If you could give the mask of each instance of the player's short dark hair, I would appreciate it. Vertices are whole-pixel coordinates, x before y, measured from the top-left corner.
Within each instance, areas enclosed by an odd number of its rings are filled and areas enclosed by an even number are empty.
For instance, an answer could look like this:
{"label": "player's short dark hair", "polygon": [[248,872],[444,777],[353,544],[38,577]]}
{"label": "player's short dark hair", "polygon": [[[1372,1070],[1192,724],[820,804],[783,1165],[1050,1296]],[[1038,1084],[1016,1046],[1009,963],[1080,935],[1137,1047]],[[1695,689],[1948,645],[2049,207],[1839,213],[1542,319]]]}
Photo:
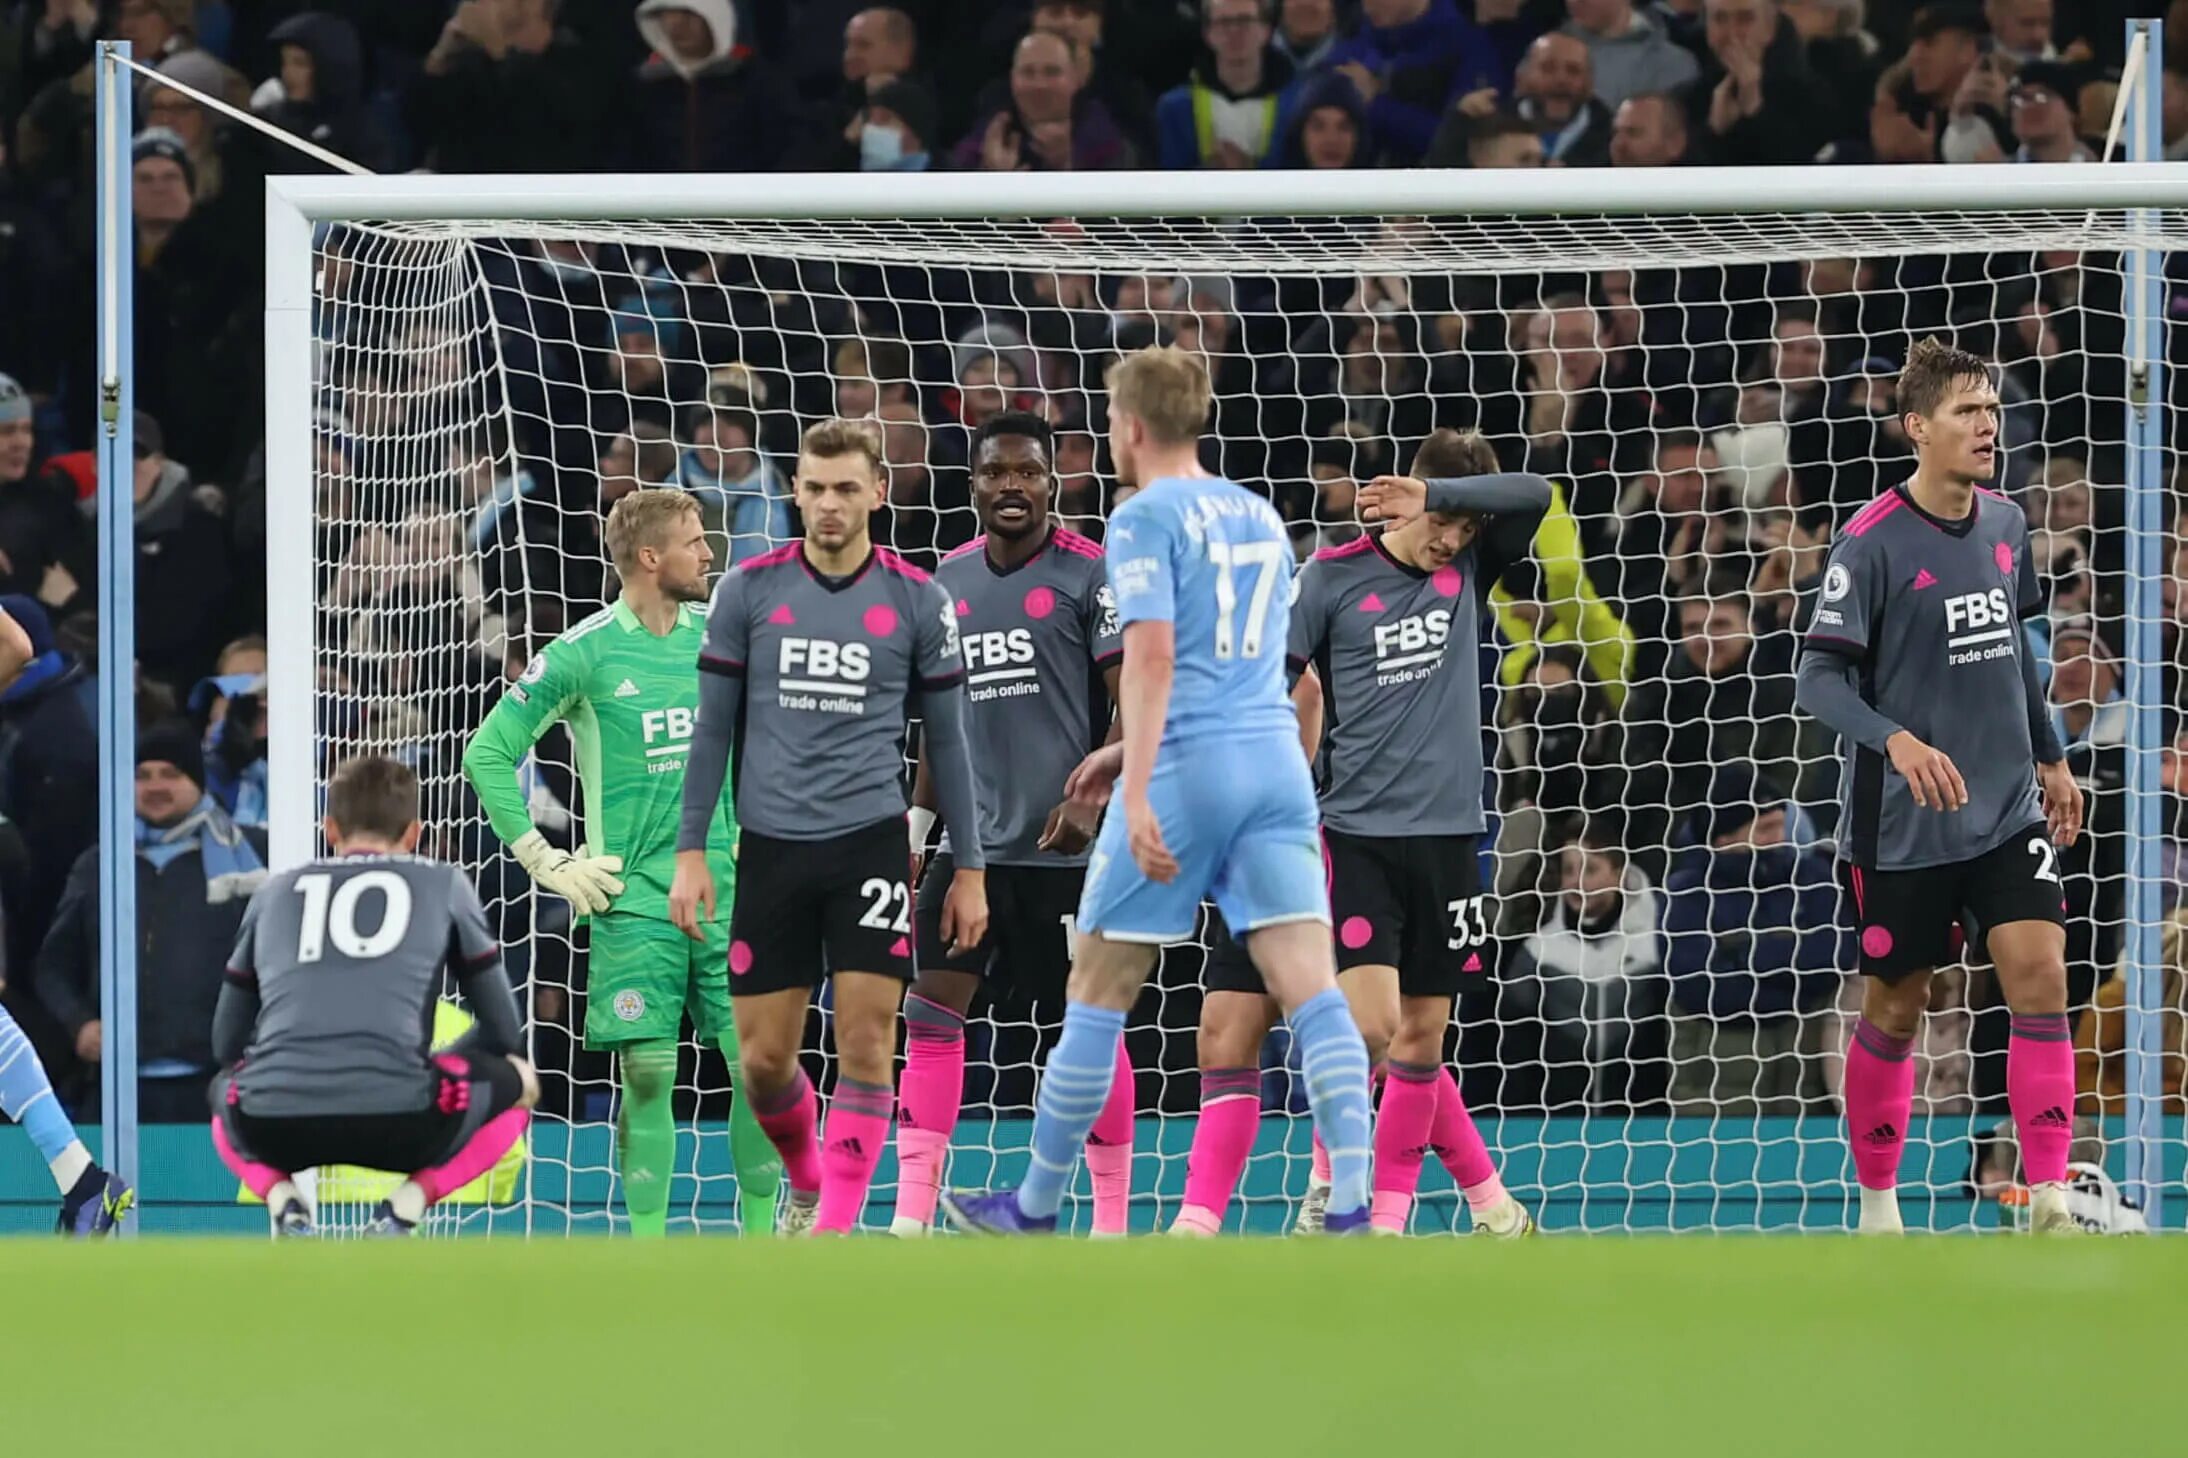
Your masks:
{"label": "player's short dark hair", "polygon": [[1437,427],[1417,448],[1411,466],[1412,475],[1419,478],[1453,479],[1493,474],[1502,469],[1491,443],[1478,431],[1461,431],[1448,427]]}
{"label": "player's short dark hair", "polygon": [[1977,383],[1994,384],[1990,363],[1975,354],[1953,346],[1933,335],[1916,341],[1898,378],[1898,402],[1901,413],[1928,417],[1935,414],[1955,387]]}
{"label": "player's short dark hair", "polygon": [[385,755],[367,754],[348,759],[336,772],[328,787],[326,814],[346,835],[366,835],[391,841],[399,839],[420,817],[420,782],[413,768]]}
{"label": "player's short dark hair", "polygon": [[995,438],[1012,437],[1032,440],[1041,447],[1044,457],[1052,463],[1054,458],[1054,431],[1049,422],[1034,412],[1019,410],[1007,410],[997,414],[976,428],[970,444],[970,456],[976,463],[984,443]]}

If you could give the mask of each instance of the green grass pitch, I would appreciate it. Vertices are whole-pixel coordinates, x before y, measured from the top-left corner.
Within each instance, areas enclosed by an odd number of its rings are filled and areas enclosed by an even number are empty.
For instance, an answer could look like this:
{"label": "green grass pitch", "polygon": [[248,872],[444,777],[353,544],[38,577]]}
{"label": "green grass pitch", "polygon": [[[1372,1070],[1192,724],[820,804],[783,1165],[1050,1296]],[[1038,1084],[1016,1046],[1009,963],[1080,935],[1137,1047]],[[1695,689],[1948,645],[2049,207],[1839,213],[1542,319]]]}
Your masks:
{"label": "green grass pitch", "polygon": [[1400,1442],[1439,1456],[1923,1455],[2175,1450],[2183,1432],[2179,1338],[2188,1289],[2188,1241],[2127,1239],[1549,1238],[1515,1245],[1462,1240],[1190,1242],[584,1241],[281,1246],[202,1239],[72,1248],[28,1239],[0,1246],[0,1446],[9,1454],[508,1456],[1005,1454],[1215,1458],[1374,1453]]}

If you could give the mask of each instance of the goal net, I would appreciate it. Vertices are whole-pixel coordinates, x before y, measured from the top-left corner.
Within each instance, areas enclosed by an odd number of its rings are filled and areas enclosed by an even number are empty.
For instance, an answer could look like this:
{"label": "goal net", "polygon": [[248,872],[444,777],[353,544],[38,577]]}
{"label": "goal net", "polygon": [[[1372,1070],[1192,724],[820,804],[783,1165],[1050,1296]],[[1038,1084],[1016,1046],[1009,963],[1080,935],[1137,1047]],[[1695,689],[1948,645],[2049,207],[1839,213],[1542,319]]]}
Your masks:
{"label": "goal net", "polygon": [[[2155,614],[2177,653],[2182,598],[2136,594],[2139,454],[2129,437],[2131,264],[2180,240],[2175,216],[2073,211],[1308,216],[1277,177],[1250,216],[1010,219],[617,217],[613,188],[574,193],[567,215],[518,221],[355,213],[312,233],[309,376],[312,602],[275,605],[318,648],[313,773],[364,748],[400,754],[428,787],[427,850],[469,868],[505,938],[547,1090],[520,1193],[443,1217],[463,1230],[605,1231],[621,1223],[612,1170],[613,1066],[583,1049],[586,935],[503,854],[458,771],[465,739],[534,650],[613,596],[601,520],[636,485],[676,485],[699,499],[722,568],[786,540],[796,439],[819,416],[877,417],[885,431],[890,501],[874,535],[922,564],[977,534],[966,471],[970,431],[1003,408],[1034,409],[1054,423],[1058,515],[1097,540],[1116,497],[1106,458],[1103,367],[1120,352],[1164,340],[1205,355],[1216,385],[1205,463],[1273,499],[1303,556],[1357,536],[1353,492],[1444,429],[1485,433],[1503,464],[1551,477],[1558,496],[1530,557],[1496,583],[1484,681],[1498,953],[1462,996],[1451,1045],[1469,1101],[1512,1186],[1563,1230],[1841,1228],[1851,1187],[1836,1095],[1855,982],[1830,862],[1838,818],[1834,744],[1793,709],[1794,638],[1835,527],[1912,469],[1893,382],[1911,340],[1935,333],[1998,363],[2005,451],[1997,487],[2027,514],[2048,608],[2029,625],[2091,801],[2092,836],[2060,857],[2076,1018],[2092,1044],[2087,1157],[2120,1140],[2130,1052],[2157,1006],[2122,969],[2153,929],[2126,776],[2152,757],[2157,664],[2128,682]],[[1942,974],[1919,1049],[1917,1116],[1902,1177],[1910,1222],[1945,1229],[1993,1222],[1982,1193],[2015,1175],[2004,1098],[2005,1015],[1992,973],[1978,962]],[[1197,1100],[1194,1033],[1206,936],[1168,950],[1130,1022],[1141,1109],[1134,1228],[1175,1213]],[[976,1010],[952,1183],[1012,1178],[1022,1167],[1047,1009],[1006,1002]],[[1232,1221],[1277,1231],[1308,1180],[1305,1096],[1281,1029],[1264,1052],[1264,1132]],[[687,1045],[680,1075],[678,1225],[734,1226],[720,1056]],[[564,844],[579,835],[567,742],[551,733],[524,771],[533,817]],[[1464,1229],[1464,1206],[1431,1160],[1415,1230]],[[887,1159],[866,1219],[886,1225],[895,1163]],[[823,1090],[832,1078],[823,1010],[810,1047]]]}

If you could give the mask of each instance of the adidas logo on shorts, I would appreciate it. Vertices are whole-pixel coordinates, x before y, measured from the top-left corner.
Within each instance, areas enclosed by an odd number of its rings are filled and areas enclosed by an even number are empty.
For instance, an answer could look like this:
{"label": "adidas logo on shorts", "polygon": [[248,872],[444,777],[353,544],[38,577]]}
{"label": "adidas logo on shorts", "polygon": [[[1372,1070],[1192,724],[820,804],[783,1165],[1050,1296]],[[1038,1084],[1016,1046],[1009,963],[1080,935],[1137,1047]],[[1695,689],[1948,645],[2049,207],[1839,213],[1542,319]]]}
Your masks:
{"label": "adidas logo on shorts", "polygon": [[641,691],[632,680],[625,678],[614,691],[613,697],[622,698],[638,696]]}

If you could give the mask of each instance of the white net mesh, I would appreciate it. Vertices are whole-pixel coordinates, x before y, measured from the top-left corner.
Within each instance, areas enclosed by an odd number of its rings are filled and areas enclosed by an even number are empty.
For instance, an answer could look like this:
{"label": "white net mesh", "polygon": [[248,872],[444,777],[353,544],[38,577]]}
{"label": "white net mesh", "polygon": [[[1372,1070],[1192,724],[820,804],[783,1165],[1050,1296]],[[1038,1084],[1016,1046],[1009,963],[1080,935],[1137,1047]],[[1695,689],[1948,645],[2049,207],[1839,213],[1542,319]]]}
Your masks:
{"label": "white net mesh", "polygon": [[[1118,352],[1164,338],[1207,354],[1218,391],[1207,464],[1272,495],[1305,552],[1355,536],[1354,483],[1405,464],[1436,427],[1482,430],[1508,467],[1542,471],[1561,492],[1534,554],[1498,586],[1490,696],[1500,956],[1462,999],[1453,1041],[1467,1095],[1513,1186],[1563,1229],[1839,1227],[1846,1218],[1837,1067],[1854,990],[1848,947],[1791,933],[1834,923],[1837,893],[1793,894],[1791,861],[1830,855],[1837,763],[1827,735],[1792,712],[1792,627],[1836,523],[1912,466],[1891,402],[1895,368],[1913,337],[1939,332],[2001,364],[2007,489],[2028,510],[2052,605],[2037,634],[2086,613],[2116,647],[2138,629],[2125,620],[2123,253],[2180,242],[2176,215],[2025,213],[1410,219],[365,223],[320,230],[314,366],[321,750],[391,749],[418,764],[429,790],[429,850],[471,868],[512,952],[548,1093],[520,1206],[462,1217],[485,1228],[609,1228],[613,1068],[579,1046],[586,956],[561,903],[536,895],[495,842],[457,767],[464,742],[517,664],[614,591],[599,540],[605,506],[636,484],[679,483],[702,500],[724,566],[785,537],[791,456],[801,427],[824,414],[877,415],[886,425],[891,504],[875,535],[922,563],[975,534],[965,467],[970,428],[1012,404],[1043,411],[1058,429],[1059,513],[1098,539],[1108,504],[1101,369]],[[2003,1116],[2004,1011],[1987,968],[1944,975],[1920,1054],[1916,1134],[1903,1169],[1913,1224],[1987,1223],[1973,1189],[1984,1131]],[[2076,1015],[2115,971],[2127,922],[2121,709],[2064,704],[2118,677],[2101,652],[2063,672],[2055,692],[2091,790],[2095,836],[2066,858]],[[1143,1113],[1134,1225],[1174,1211],[1192,1122],[1200,945],[1170,949],[1131,1026]],[[1041,1042],[1026,1007],[976,1016],[953,1180],[979,1182],[1023,1148]],[[678,1222],[732,1223],[720,1057],[688,1047],[681,1076]],[[1278,1034],[1266,1056],[1264,1141],[1242,1191],[1248,1228],[1276,1229],[1305,1184],[1306,1116]],[[567,844],[577,799],[560,733],[542,742],[527,784],[541,829]],[[1730,807],[1784,806],[1782,844],[1751,863],[1711,843],[1754,814]],[[1461,1226],[1460,1204],[1432,1160],[1416,1229]],[[889,1163],[867,1217],[887,1221]]]}

